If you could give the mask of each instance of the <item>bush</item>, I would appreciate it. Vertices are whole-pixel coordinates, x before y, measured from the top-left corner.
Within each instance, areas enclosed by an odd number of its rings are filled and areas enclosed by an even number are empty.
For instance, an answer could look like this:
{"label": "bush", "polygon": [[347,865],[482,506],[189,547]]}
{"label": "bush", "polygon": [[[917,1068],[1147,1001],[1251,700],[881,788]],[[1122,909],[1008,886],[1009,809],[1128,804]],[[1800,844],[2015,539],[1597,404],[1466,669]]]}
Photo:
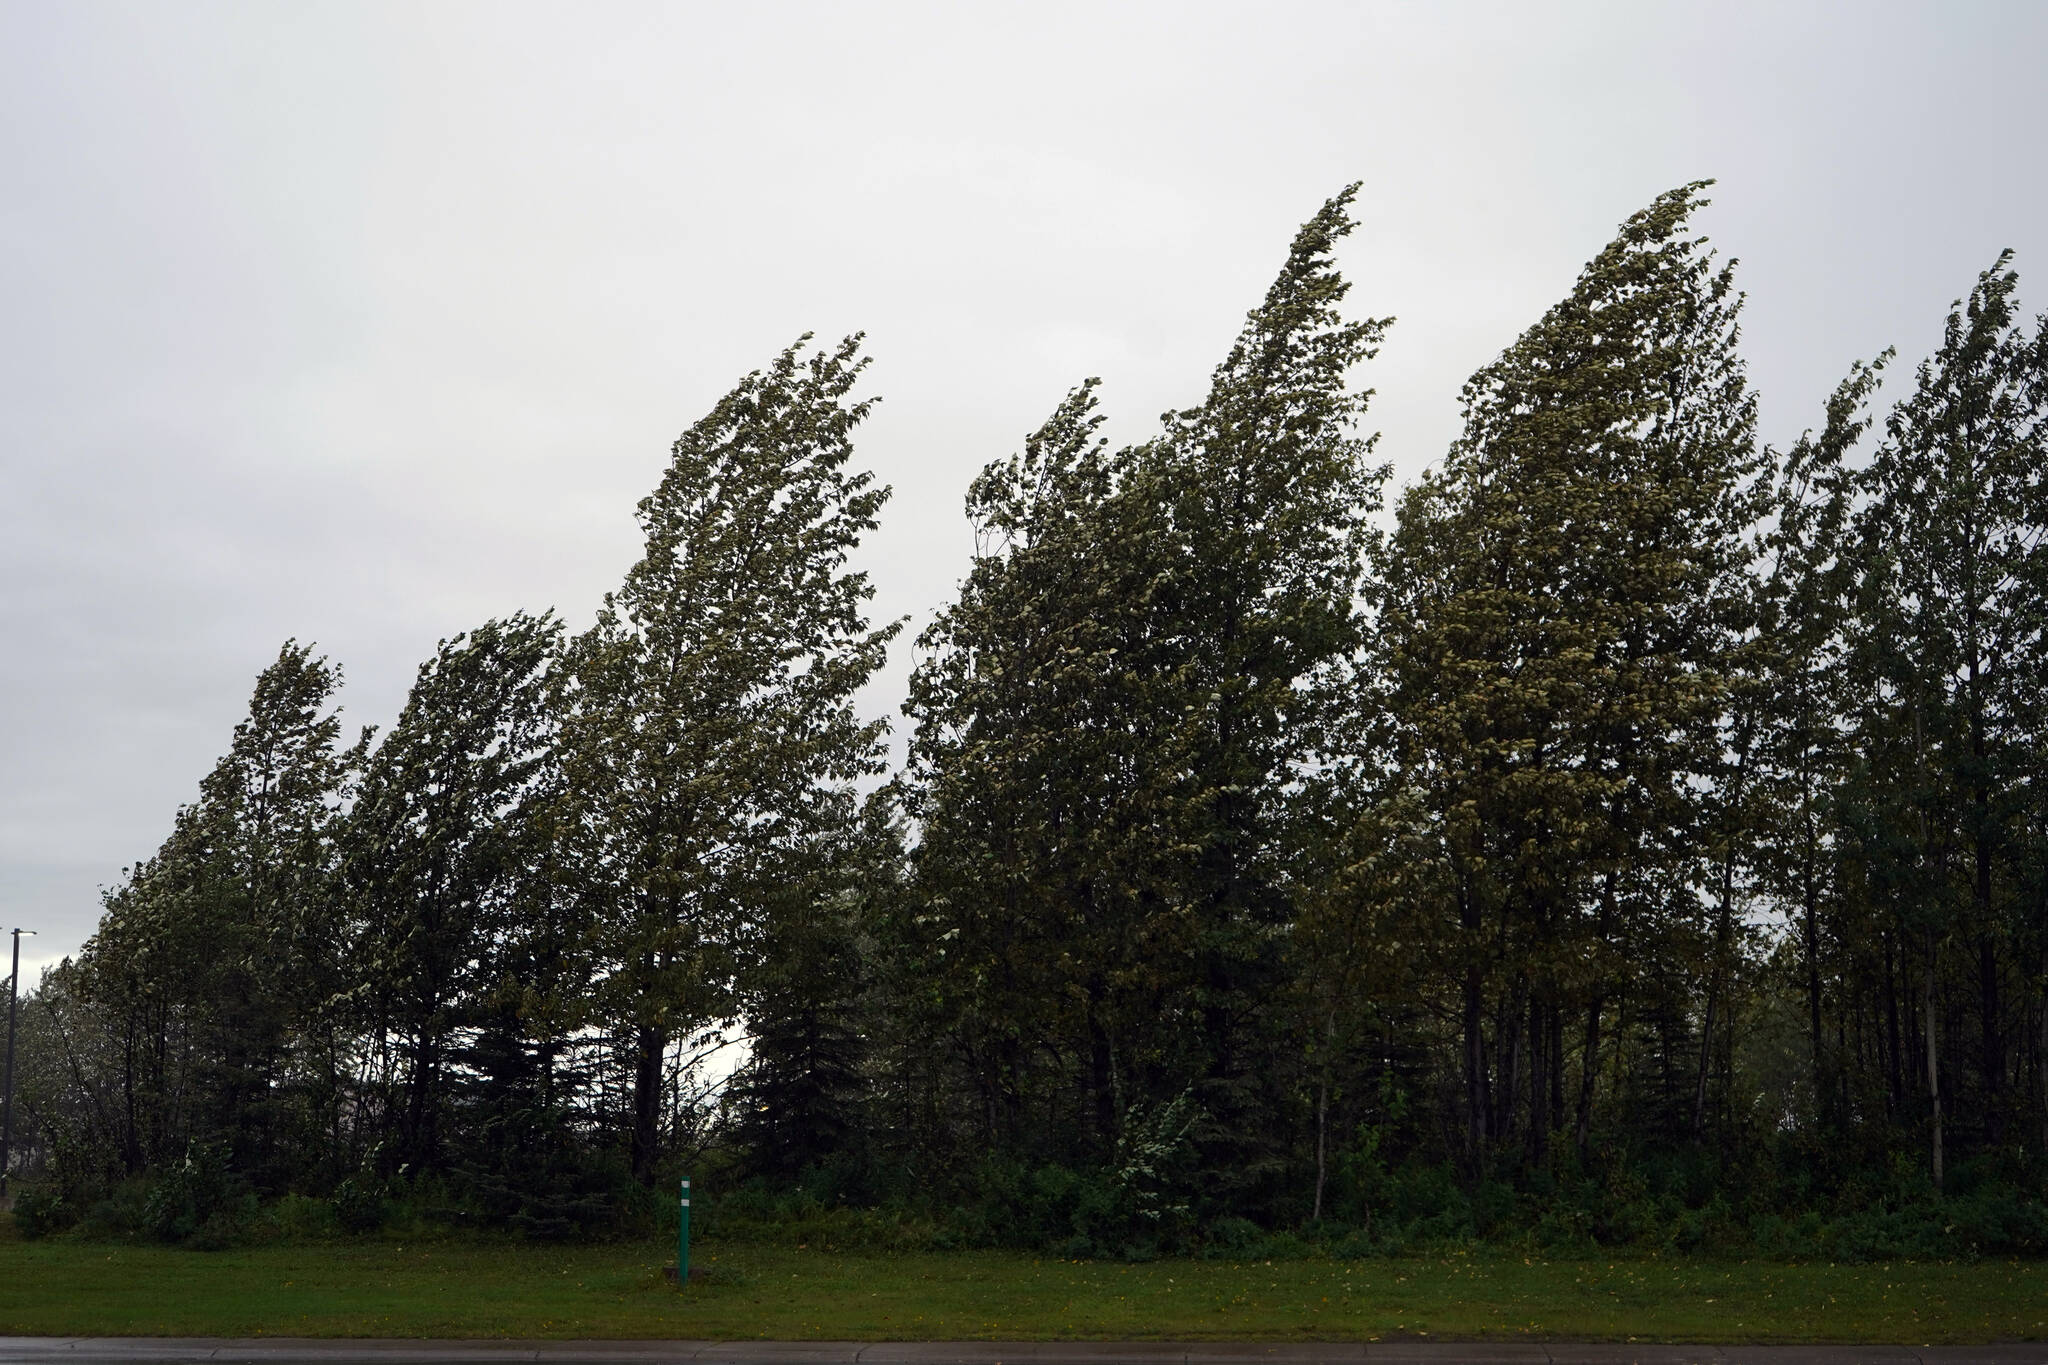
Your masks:
{"label": "bush", "polygon": [[1266,1240],[1266,1233],[1254,1223],[1242,1217],[1227,1216],[1213,1220],[1208,1226],[1200,1254],[1206,1259],[1221,1260],[1251,1259]]}
{"label": "bush", "polygon": [[1585,1209],[1568,1204],[1561,1200],[1555,1200],[1539,1216],[1533,1234],[1536,1245],[1546,1250],[1560,1252],[1582,1251],[1590,1249],[1594,1244],[1592,1215]]}
{"label": "bush", "polygon": [[339,1229],[340,1224],[333,1202],[296,1194],[287,1194],[275,1202],[268,1211],[269,1222],[277,1235],[287,1241],[320,1240],[333,1236]]}
{"label": "bush", "polygon": [[24,1239],[35,1240],[68,1227],[76,1220],[76,1211],[54,1186],[33,1185],[23,1189],[16,1196],[13,1210],[16,1227]]}
{"label": "bush", "polygon": [[1749,1240],[1747,1231],[1737,1224],[1728,1203],[1716,1193],[1701,1208],[1684,1210],[1678,1216],[1675,1224],[1673,1241],[1676,1248],[1687,1253],[1730,1254],[1743,1250]]}
{"label": "bush", "polygon": [[2048,1207],[2039,1199],[2029,1198],[2013,1185],[1994,1180],[1979,1185],[1965,1197],[1951,1201],[1949,1208],[1954,1237],[1961,1241],[1970,1253],[2037,1256],[2048,1252]]}
{"label": "bush", "polygon": [[154,1184],[146,1176],[135,1176],[115,1186],[106,1197],[95,1201],[88,1206],[81,1221],[81,1231],[86,1237],[97,1240],[127,1240],[142,1234],[145,1224],[145,1208]]}
{"label": "bush", "polygon": [[140,1229],[158,1241],[182,1243],[209,1227],[208,1244],[226,1245],[236,1227],[252,1218],[257,1208],[253,1194],[228,1170],[222,1152],[208,1144],[189,1144],[184,1160],[161,1173],[145,1195],[140,1213]]}
{"label": "bush", "polygon": [[363,1235],[374,1232],[382,1226],[385,1218],[385,1203],[382,1187],[368,1174],[359,1174],[343,1180],[338,1186],[330,1202],[336,1221],[342,1230],[350,1234]]}

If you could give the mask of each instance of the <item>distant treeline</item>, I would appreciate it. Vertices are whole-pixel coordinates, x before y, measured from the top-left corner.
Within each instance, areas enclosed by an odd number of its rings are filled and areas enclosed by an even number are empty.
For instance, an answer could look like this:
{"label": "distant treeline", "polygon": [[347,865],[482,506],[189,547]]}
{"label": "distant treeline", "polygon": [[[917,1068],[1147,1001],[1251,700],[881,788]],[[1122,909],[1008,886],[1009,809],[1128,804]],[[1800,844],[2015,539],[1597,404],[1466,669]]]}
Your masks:
{"label": "distant treeline", "polygon": [[2019,314],[2007,256],[1977,278],[1924,363],[1898,375],[1888,350],[1853,368],[1789,450],[1763,445],[1742,358],[1734,270],[1691,231],[1701,184],[1632,216],[1557,304],[1463,387],[1463,434],[1387,515],[1359,374],[1392,321],[1347,318],[1332,249],[1352,228],[1347,190],[1307,223],[1196,407],[1170,413],[1141,445],[1107,445],[1091,378],[967,495],[977,552],[958,593],[918,640],[902,770],[852,704],[899,628],[868,621],[869,581],[847,563],[888,497],[853,461],[860,343],[788,349],[685,432],[639,516],[646,552],[582,634],[547,614],[490,621],[439,646],[391,729],[350,739],[332,706],[340,669],[294,642],[260,675],[248,715],[159,850],[107,894],[99,932],[28,1001],[20,1099],[29,1219],[212,1237],[258,1199],[328,1200],[346,1226],[370,1226],[394,1200],[423,1216],[577,1236],[643,1223],[677,1174],[693,1174],[718,1219],[822,1217],[949,1242],[1021,1242],[1079,1255],[1245,1247],[1279,1235],[1366,1249],[1472,1235],[1917,1255],[2048,1246],[2048,328]]}

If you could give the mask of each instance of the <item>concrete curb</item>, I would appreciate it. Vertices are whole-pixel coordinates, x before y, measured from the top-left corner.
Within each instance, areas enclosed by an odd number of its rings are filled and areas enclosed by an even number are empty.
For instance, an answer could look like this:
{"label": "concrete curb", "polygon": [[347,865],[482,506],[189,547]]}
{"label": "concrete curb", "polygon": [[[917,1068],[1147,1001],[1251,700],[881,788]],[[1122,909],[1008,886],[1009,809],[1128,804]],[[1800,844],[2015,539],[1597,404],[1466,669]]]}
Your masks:
{"label": "concrete curb", "polygon": [[0,1365],[347,1365],[354,1361],[372,1365],[679,1365],[1336,1365],[1369,1361],[1400,1365],[2048,1365],[2048,1343],[1959,1346],[1667,1345],[1549,1342],[1373,1342],[1290,1343],[1050,1342],[1008,1343],[956,1342],[450,1341],[351,1339],[75,1338],[0,1337]]}

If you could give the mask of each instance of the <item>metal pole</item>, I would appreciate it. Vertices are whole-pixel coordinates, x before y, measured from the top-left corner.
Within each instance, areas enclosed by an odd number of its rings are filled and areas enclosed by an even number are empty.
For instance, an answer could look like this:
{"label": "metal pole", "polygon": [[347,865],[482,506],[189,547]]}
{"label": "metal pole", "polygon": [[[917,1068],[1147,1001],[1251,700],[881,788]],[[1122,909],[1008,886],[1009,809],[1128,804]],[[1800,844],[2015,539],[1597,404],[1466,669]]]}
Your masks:
{"label": "metal pole", "polygon": [[691,1202],[690,1197],[690,1180],[682,1179],[680,1189],[677,1279],[678,1288],[687,1287],[689,1271],[689,1243]]}
{"label": "metal pole", "polygon": [[18,927],[12,930],[12,968],[10,980],[4,1111],[0,1111],[0,1196],[5,1196],[11,1156],[12,1097],[15,1075],[15,1051],[20,955],[20,937],[24,931]]}

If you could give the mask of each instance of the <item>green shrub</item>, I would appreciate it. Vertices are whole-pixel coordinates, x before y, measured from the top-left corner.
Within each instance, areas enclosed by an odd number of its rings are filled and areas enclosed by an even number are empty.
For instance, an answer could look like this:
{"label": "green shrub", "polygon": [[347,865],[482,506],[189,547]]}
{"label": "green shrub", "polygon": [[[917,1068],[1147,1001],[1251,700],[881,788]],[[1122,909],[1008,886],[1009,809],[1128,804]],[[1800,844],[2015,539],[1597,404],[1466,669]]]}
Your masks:
{"label": "green shrub", "polygon": [[1682,1252],[1727,1255],[1743,1250],[1748,1241],[1747,1231],[1736,1222],[1731,1207],[1717,1193],[1700,1208],[1680,1210],[1674,1222],[1672,1240],[1674,1246]]}
{"label": "green shrub", "polygon": [[324,1240],[339,1232],[340,1224],[333,1202],[294,1193],[281,1197],[268,1210],[268,1220],[278,1236],[288,1241]]}
{"label": "green shrub", "polygon": [[245,1184],[232,1175],[220,1150],[208,1144],[191,1143],[183,1160],[160,1173],[144,1198],[139,1219],[140,1230],[156,1240],[173,1243],[185,1242],[209,1224],[217,1224],[214,1239],[226,1234],[222,1230],[253,1214],[254,1201]]}
{"label": "green shrub", "polygon": [[2040,1255],[2048,1251],[2048,1206],[2001,1179],[1987,1177],[1966,1194],[1946,1202],[1944,1233],[1960,1246],[1959,1254]]}
{"label": "green shrub", "polygon": [[1200,1254],[1206,1259],[1225,1260],[1249,1259],[1265,1240],[1266,1233],[1254,1223],[1242,1217],[1228,1216],[1212,1220],[1206,1229]]}
{"label": "green shrub", "polygon": [[243,1245],[250,1241],[252,1231],[257,1222],[258,1210],[254,1197],[250,1194],[239,1207],[229,1207],[215,1211],[183,1243],[188,1249],[200,1251],[220,1251]]}
{"label": "green shrub", "polygon": [[143,1234],[145,1224],[145,1210],[154,1183],[145,1176],[134,1176],[114,1186],[103,1199],[96,1200],[87,1207],[80,1224],[82,1234],[93,1240],[127,1240]]}
{"label": "green shrub", "polygon": [[1291,1232],[1279,1231],[1267,1238],[1257,1249],[1258,1258],[1262,1260],[1295,1260],[1307,1258],[1312,1249],[1308,1242]]}
{"label": "green shrub", "polygon": [[16,1226],[23,1239],[35,1240],[66,1228],[76,1221],[76,1210],[64,1199],[60,1190],[50,1185],[31,1185],[21,1190],[15,1198],[13,1211]]}
{"label": "green shrub", "polygon": [[384,1194],[380,1184],[367,1174],[359,1174],[345,1179],[338,1185],[330,1202],[336,1222],[343,1231],[356,1235],[365,1235],[376,1231],[383,1225],[386,1212]]}
{"label": "green shrub", "polygon": [[1539,1215],[1532,1237],[1538,1247],[1553,1251],[1577,1251],[1589,1249],[1593,1244],[1593,1217],[1587,1209],[1557,1201]]}

